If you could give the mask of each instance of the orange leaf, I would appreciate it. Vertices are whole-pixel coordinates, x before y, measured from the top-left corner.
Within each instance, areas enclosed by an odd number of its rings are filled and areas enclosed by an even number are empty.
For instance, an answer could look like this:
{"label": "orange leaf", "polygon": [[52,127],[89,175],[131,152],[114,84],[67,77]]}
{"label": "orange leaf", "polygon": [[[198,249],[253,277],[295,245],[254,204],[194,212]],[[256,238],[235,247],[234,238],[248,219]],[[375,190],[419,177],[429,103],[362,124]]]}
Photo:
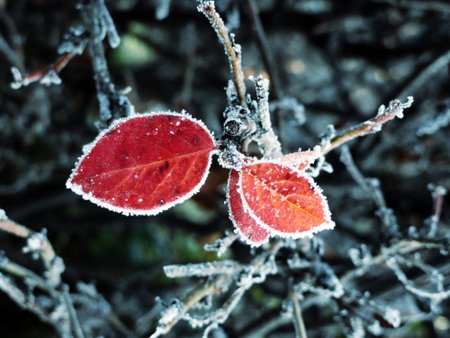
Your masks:
{"label": "orange leaf", "polygon": [[242,170],[240,184],[240,191],[244,206],[249,214],[268,230],[284,237],[300,237],[309,236],[316,232],[334,227],[334,222],[332,222],[327,202],[320,189],[311,178],[296,170],[282,164],[270,162],[259,162],[246,166]]}

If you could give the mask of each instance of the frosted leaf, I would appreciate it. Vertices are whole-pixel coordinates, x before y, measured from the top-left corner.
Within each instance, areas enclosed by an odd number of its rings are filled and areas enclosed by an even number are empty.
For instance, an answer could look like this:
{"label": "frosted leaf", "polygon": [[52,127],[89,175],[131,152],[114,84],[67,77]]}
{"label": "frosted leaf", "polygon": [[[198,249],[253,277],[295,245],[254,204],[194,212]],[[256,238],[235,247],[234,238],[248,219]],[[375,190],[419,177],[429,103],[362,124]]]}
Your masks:
{"label": "frosted leaf", "polygon": [[347,334],[347,337],[354,338],[364,338],[365,336],[365,331],[363,321],[358,317],[353,317],[353,316],[349,318],[351,329]]}
{"label": "frosted leaf", "polygon": [[[66,186],[84,198],[102,207],[128,215],[154,215],[188,199],[196,193],[204,183],[209,172],[212,154],[216,148],[213,136],[202,122],[193,118],[189,115],[170,112],[140,114],[130,117],[116,120],[109,128],[100,133],[94,141],[83,149],[84,153],[74,168]],[[171,130],[176,130],[177,138],[169,143],[167,139],[156,136],[158,128],[167,136]],[[152,138],[145,136],[149,129],[153,131]],[[180,122],[182,126],[175,126],[176,121]],[[134,174],[138,174],[138,179],[134,179]],[[118,179],[122,184],[117,184]]]}

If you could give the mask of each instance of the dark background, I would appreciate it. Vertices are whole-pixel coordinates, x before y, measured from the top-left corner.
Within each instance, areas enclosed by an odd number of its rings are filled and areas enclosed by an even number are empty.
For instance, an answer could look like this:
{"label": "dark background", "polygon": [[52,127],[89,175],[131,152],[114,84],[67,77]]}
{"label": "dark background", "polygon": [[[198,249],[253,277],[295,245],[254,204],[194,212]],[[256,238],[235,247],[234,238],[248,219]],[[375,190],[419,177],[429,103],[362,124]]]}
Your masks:
{"label": "dark background", "polygon": [[[225,229],[232,229],[224,203],[227,172],[214,162],[209,178],[199,194],[187,202],[156,217],[127,217],[115,214],[85,201],[64,187],[84,144],[91,142],[97,134],[98,102],[88,53],[75,57],[60,74],[62,84],[47,87],[37,84],[15,90],[11,89],[11,66],[21,65],[28,71],[42,69],[56,60],[58,47],[69,27],[82,21],[73,1],[30,0],[0,1],[0,34],[20,58],[12,60],[0,51],[0,205],[10,218],[37,231],[44,227],[57,252],[65,261],[64,281],[73,286],[78,281],[93,281],[123,321],[132,328],[151,311],[156,295],[166,299],[182,295],[199,280],[167,280],[161,271],[164,264],[209,261],[217,258],[203,249],[203,245],[222,236]],[[432,199],[426,184],[433,183],[450,188],[449,125],[428,135],[417,135],[418,130],[440,116],[450,116],[450,86],[448,61],[432,75],[426,68],[450,50],[450,3],[441,0],[442,8],[435,9],[426,1],[409,2],[391,1],[271,1],[257,1],[279,75],[280,89],[271,93],[273,101],[289,95],[305,105],[306,122],[296,121],[293,113],[286,111],[275,124],[286,153],[315,146],[329,123],[341,129],[375,116],[379,106],[397,97],[403,101],[412,94],[416,101],[403,120],[397,119],[387,124],[380,133],[354,141],[350,146],[356,164],[366,176],[379,178],[388,206],[394,210],[404,232],[411,224],[420,227],[432,211]],[[161,21],[156,18],[156,1],[108,1],[106,2],[123,42],[115,51],[105,43],[108,63],[114,82],[118,88],[132,87],[129,97],[138,112],[185,109],[221,136],[222,113],[227,105],[224,89],[230,76],[226,56],[207,20],[196,9],[195,1],[172,1],[169,15]],[[377,251],[382,242],[383,235],[373,202],[353,181],[339,160],[339,152],[333,152],[326,157],[335,170],[332,174],[322,173],[318,180],[328,198],[337,229],[319,235],[325,240],[328,261],[339,275],[353,268],[346,249],[362,243]],[[230,336],[242,336],[268,319],[278,316],[286,292],[275,279],[253,289],[224,327]],[[242,47],[244,75],[267,74],[252,26],[247,1],[216,1],[225,22],[240,21],[239,26],[232,29]],[[50,337],[54,332],[0,293],[0,337]],[[449,304],[444,302],[441,313],[405,322],[401,329],[385,332],[392,337],[448,337]],[[311,337],[338,336],[342,334],[334,319],[331,306],[306,308],[304,315],[306,328]],[[405,292],[391,272],[381,269],[374,277],[363,280],[360,287],[377,295],[393,292],[395,302],[405,303]],[[39,265],[21,252],[24,242],[1,232],[0,247],[12,260],[39,271]],[[236,243],[226,257],[244,261],[250,260],[250,251],[244,244]],[[290,323],[278,328],[270,337],[292,337],[293,329]],[[181,324],[174,336],[202,335]],[[449,207],[444,207],[440,231],[448,232]],[[151,333],[154,318],[150,316],[142,335]],[[431,263],[445,265],[448,257],[433,257]],[[427,76],[424,83],[416,82],[424,72]],[[447,326],[447,332],[436,322],[437,318]]]}

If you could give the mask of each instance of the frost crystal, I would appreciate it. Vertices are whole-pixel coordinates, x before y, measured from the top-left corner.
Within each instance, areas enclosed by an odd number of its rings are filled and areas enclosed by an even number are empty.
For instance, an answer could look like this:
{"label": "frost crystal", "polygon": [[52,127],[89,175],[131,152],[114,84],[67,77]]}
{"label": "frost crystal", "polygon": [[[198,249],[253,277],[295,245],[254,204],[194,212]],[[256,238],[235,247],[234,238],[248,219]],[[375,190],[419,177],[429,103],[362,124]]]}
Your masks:
{"label": "frost crystal", "polygon": [[35,233],[30,236],[27,240],[26,246],[21,250],[25,253],[31,253],[33,259],[38,259],[44,247],[48,241],[47,238],[46,234],[46,230],[45,229],[40,233]]}
{"label": "frost crystal", "polygon": [[40,83],[47,86],[54,85],[58,85],[62,83],[61,78],[60,78],[55,70],[50,70],[40,79],[39,83]]}
{"label": "frost crystal", "polygon": [[6,212],[2,209],[0,207],[0,221],[4,221],[8,219],[6,215]]}
{"label": "frost crystal", "polygon": [[401,323],[401,318],[400,313],[401,312],[396,309],[393,309],[389,307],[387,307],[384,314],[384,319],[385,319],[395,328],[399,327]]}

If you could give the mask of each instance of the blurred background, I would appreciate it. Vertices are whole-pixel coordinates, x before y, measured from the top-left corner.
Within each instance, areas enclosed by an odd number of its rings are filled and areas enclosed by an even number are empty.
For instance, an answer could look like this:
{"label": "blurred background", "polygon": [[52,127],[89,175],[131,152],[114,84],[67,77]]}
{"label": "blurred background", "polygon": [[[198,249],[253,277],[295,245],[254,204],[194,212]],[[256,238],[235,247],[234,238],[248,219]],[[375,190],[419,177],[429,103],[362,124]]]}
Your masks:
{"label": "blurred background", "polygon": [[[420,228],[433,211],[433,201],[427,185],[431,183],[450,188],[450,90],[449,71],[450,49],[450,4],[446,1],[354,0],[269,0],[259,1],[217,0],[216,7],[241,46],[245,77],[261,74],[272,77],[270,92],[275,126],[285,153],[313,147],[331,123],[339,130],[375,116],[379,106],[397,98],[403,101],[410,95],[416,100],[402,120],[397,119],[384,126],[382,132],[353,141],[350,148],[356,165],[365,176],[378,178],[388,206],[394,210],[402,231],[406,233],[411,225]],[[227,172],[214,163],[206,184],[194,198],[155,217],[125,217],[93,205],[65,188],[65,183],[84,145],[92,141],[98,133],[99,106],[91,61],[87,51],[73,58],[60,73],[61,84],[47,86],[36,83],[14,90],[9,86],[13,79],[10,69],[16,67],[26,74],[50,66],[58,57],[58,49],[70,27],[83,23],[75,1],[37,0],[0,0],[0,206],[11,219],[36,231],[46,227],[50,241],[67,266],[63,279],[73,288],[77,281],[92,282],[110,304],[116,317],[140,337],[148,336],[154,328],[156,315],[153,310],[156,296],[166,300],[181,296],[202,280],[194,279],[169,280],[163,275],[162,266],[169,264],[217,260],[215,254],[204,250],[203,245],[219,238],[232,227],[224,201]],[[197,12],[195,0],[117,0],[105,1],[121,38],[121,44],[113,50],[105,41],[104,46],[112,80],[118,89],[131,88],[128,98],[138,112],[184,109],[204,122],[219,137],[227,103],[224,89],[230,76],[227,59],[214,31],[203,15]],[[375,253],[383,243],[384,234],[372,199],[351,179],[336,150],[326,157],[335,172],[321,174],[317,180],[328,199],[337,229],[317,235],[325,242],[325,258],[339,277],[354,268],[347,250],[364,243]],[[382,334],[393,337],[446,337],[450,336],[449,303],[445,300],[436,314],[408,295],[391,272],[381,267],[357,283],[358,288],[398,306],[429,314],[405,320],[400,328]],[[287,292],[275,276],[249,292],[223,329],[229,337],[245,337],[263,323],[278,317]],[[53,330],[0,293],[0,337],[53,337]],[[335,319],[333,305],[314,305],[304,310],[305,324],[310,337],[340,337],[344,332]],[[23,241],[0,232],[0,249],[12,260],[37,271],[42,267],[22,252]],[[269,72],[254,28],[254,13],[250,9],[251,2],[256,3],[275,68]],[[224,257],[248,263],[252,253],[245,244],[235,243]],[[448,257],[432,254],[427,262],[439,268],[448,282]],[[292,337],[292,323],[286,322],[267,333],[267,337]],[[198,337],[202,334],[181,323],[168,337]],[[98,326],[97,336],[120,337],[127,336],[119,328]],[[439,231],[449,234],[449,204],[443,208]]]}

